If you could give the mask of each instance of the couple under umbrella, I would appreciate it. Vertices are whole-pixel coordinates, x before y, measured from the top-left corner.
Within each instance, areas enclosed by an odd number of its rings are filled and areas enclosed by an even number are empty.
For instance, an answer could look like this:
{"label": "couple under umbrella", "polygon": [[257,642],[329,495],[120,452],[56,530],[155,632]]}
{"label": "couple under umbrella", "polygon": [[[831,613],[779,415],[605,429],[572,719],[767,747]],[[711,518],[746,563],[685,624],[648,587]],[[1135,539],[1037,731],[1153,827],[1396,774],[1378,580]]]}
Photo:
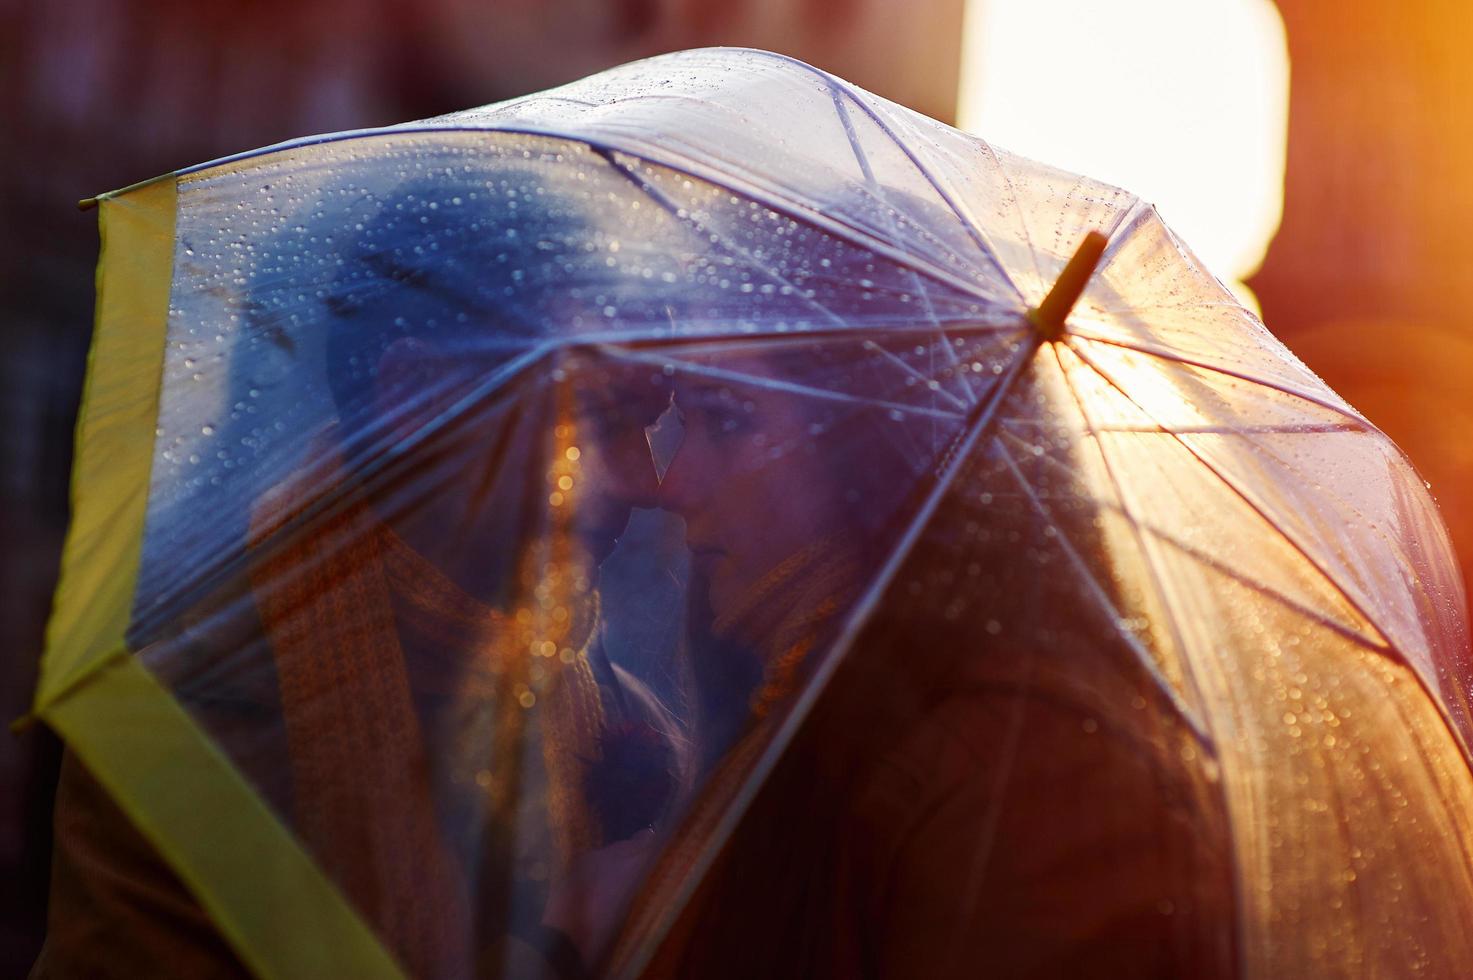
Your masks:
{"label": "couple under umbrella", "polygon": [[[36,974],[583,976],[1227,975],[1393,971],[1407,963],[1457,964],[1469,888],[1464,637],[1441,529],[1422,488],[1388,443],[1271,340],[1140,203],[1122,192],[1021,161],[778,56],[717,50],[655,59],[543,96],[413,126],[307,141],[203,167],[105,199],[99,326],[78,448],[78,507],[36,710],[72,747],[60,794],[51,935]],[[1065,260],[1092,228],[1101,272]],[[1309,495],[1305,477],[1337,468],[1358,477]]]}

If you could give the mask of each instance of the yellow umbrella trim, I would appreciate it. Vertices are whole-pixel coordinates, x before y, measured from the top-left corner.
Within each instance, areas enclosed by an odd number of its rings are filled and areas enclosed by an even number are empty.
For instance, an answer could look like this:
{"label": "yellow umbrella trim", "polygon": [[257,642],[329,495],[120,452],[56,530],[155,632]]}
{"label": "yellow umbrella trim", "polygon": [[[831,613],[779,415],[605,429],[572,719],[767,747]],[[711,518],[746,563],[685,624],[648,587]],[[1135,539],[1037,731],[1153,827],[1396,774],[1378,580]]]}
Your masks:
{"label": "yellow umbrella trim", "polygon": [[[363,978],[400,978],[404,972],[342,895],[216,745],[129,651],[124,640],[138,573],[150,477],[173,266],[176,180],[164,179],[99,199],[103,257],[99,264],[97,317],[78,424],[71,492],[73,512],[32,714],[55,729],[143,834],[187,884],[247,965],[261,977],[349,976]],[[177,792],[181,779],[189,783],[188,794]]]}

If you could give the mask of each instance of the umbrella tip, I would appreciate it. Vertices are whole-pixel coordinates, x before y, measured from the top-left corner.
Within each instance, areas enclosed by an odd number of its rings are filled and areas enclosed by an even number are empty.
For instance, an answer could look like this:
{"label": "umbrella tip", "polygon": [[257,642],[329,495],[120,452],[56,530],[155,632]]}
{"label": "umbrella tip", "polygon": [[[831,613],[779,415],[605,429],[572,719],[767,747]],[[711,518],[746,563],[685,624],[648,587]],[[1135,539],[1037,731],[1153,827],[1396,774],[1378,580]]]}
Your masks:
{"label": "umbrella tip", "polygon": [[77,202],[77,209],[84,212],[92,209],[96,207],[99,200],[95,197],[83,198]]}
{"label": "umbrella tip", "polygon": [[1062,339],[1066,319],[1098,265],[1108,241],[1107,237],[1097,229],[1089,231],[1066,265],[1054,285],[1039,306],[1028,311],[1027,318],[1046,343]]}

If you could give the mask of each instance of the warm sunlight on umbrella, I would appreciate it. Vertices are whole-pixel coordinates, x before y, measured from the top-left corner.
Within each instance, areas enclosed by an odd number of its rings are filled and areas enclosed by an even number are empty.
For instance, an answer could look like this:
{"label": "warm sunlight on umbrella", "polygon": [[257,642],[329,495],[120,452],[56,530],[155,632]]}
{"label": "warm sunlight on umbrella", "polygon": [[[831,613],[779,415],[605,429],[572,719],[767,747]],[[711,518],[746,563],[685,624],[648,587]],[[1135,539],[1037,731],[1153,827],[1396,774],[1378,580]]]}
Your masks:
{"label": "warm sunlight on umbrella", "polygon": [[1165,0],[1124,0],[1106,5],[1083,0],[969,0],[959,109],[960,127],[1019,153],[1119,184],[1155,202],[1169,221],[1223,280],[1242,280],[1257,269],[1281,218],[1287,123],[1288,58],[1281,18],[1270,0],[1205,0],[1187,5]]}

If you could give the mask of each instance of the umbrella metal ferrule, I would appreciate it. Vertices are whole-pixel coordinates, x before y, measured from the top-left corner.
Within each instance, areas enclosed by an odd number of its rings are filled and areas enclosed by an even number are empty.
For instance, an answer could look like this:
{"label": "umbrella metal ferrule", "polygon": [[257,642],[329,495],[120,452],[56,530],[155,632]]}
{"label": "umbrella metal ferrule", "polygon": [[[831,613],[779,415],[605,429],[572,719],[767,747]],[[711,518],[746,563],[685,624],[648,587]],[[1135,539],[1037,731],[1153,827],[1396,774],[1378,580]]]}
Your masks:
{"label": "umbrella metal ferrule", "polygon": [[1095,230],[1088,233],[1068,262],[1048,294],[1038,306],[1028,311],[1027,318],[1045,342],[1057,341],[1063,336],[1066,319],[1098,265],[1108,240],[1102,232]]}

